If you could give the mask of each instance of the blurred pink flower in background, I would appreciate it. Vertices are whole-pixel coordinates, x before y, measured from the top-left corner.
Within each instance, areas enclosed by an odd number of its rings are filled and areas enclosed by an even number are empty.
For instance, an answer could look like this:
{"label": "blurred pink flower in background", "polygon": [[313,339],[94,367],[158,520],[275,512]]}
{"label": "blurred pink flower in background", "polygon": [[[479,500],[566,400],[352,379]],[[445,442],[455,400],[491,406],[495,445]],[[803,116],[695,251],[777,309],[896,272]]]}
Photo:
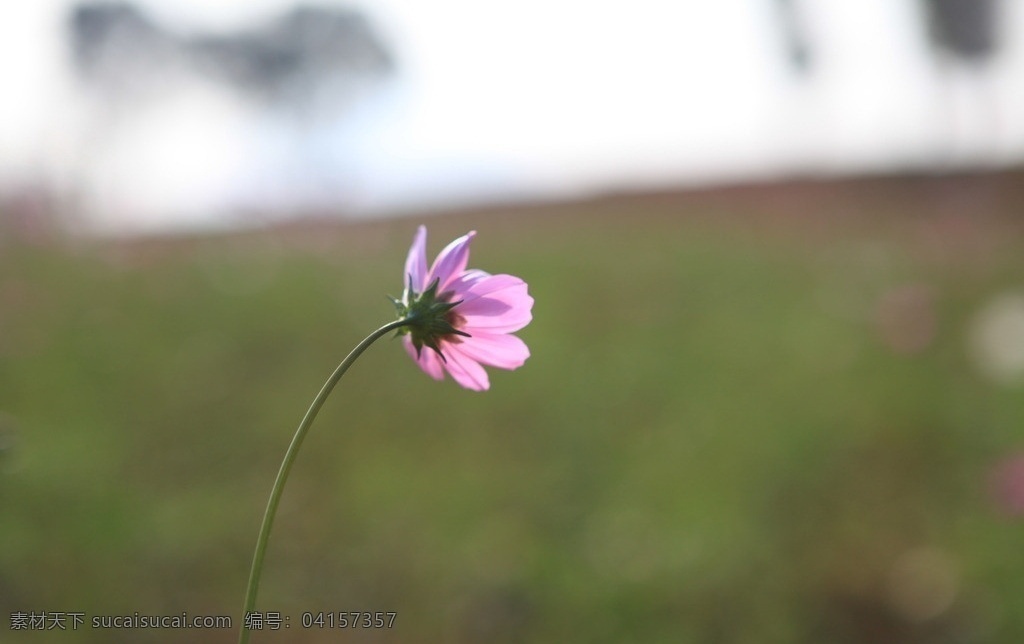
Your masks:
{"label": "blurred pink flower in background", "polygon": [[1024,452],[1018,452],[1004,459],[995,465],[992,471],[990,482],[991,492],[998,509],[1006,515],[1018,518],[1024,517]]}
{"label": "blurred pink flower in background", "polygon": [[[421,315],[425,320],[404,330],[403,342],[409,354],[429,376],[442,381],[445,371],[464,388],[480,391],[489,389],[489,379],[483,365],[512,370],[522,366],[531,353],[524,342],[512,334],[526,326],[532,319],[533,298],[528,295],[526,283],[520,278],[505,274],[492,275],[477,269],[467,269],[470,242],[477,233],[473,231],[455,240],[442,250],[428,270],[426,260],[426,228],[420,225],[410,249],[405,266],[406,289],[402,301],[396,303],[401,315]],[[423,351],[424,345],[433,350]]]}

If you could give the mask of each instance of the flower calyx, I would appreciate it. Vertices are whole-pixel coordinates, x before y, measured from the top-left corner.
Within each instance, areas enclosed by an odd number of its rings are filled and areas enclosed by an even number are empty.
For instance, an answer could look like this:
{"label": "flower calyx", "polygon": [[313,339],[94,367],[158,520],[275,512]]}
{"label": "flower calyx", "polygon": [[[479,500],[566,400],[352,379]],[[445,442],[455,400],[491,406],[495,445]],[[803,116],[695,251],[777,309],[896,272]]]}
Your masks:
{"label": "flower calyx", "polygon": [[409,334],[419,357],[424,346],[433,350],[445,361],[445,357],[440,349],[439,340],[446,339],[453,340],[452,336],[470,337],[471,335],[454,327],[453,322],[459,317],[452,312],[462,301],[451,302],[446,300],[452,293],[438,294],[439,280],[435,279],[422,293],[416,293],[411,286],[413,277],[409,276],[409,285],[405,289],[401,300],[388,296],[395,306],[400,320],[408,322],[396,332],[398,336]]}

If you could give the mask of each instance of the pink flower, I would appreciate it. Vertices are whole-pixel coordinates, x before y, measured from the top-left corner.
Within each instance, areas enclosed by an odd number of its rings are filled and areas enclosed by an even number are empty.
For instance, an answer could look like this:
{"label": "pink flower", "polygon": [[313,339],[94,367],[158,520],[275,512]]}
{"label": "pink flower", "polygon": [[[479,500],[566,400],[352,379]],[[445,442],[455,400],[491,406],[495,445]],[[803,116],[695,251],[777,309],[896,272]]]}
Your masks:
{"label": "pink flower", "polygon": [[400,317],[412,321],[400,330],[406,350],[424,371],[436,380],[442,380],[445,372],[465,388],[480,391],[489,389],[489,380],[484,365],[512,370],[522,366],[530,354],[525,342],[511,334],[526,326],[532,319],[531,311],[534,300],[527,294],[527,284],[519,278],[504,274],[492,275],[477,269],[467,270],[470,243],[475,235],[475,230],[455,240],[442,250],[428,270],[426,260],[426,228],[420,225],[410,249],[405,267],[406,288],[401,301],[395,301]]}

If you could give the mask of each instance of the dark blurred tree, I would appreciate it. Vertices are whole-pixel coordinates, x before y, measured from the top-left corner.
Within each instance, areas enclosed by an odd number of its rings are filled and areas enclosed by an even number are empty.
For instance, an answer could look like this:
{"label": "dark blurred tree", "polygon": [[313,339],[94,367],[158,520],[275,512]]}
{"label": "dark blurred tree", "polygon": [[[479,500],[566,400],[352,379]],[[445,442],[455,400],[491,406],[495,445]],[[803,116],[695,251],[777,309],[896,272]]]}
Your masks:
{"label": "dark blurred tree", "polygon": [[107,94],[144,93],[167,83],[170,72],[202,74],[279,107],[294,107],[347,95],[365,82],[379,80],[394,72],[394,59],[369,22],[359,11],[341,7],[297,6],[259,28],[222,35],[178,35],[157,24],[131,3],[82,3],[72,9],[70,20],[71,49],[76,69],[84,79]]}
{"label": "dark blurred tree", "polygon": [[806,30],[798,7],[794,0],[773,0],[778,18],[778,25],[783,41],[785,58],[791,70],[800,77],[806,76],[810,73],[812,65],[812,56]]}
{"label": "dark blurred tree", "polygon": [[271,102],[300,103],[321,99],[325,87],[344,91],[353,85],[382,78],[394,70],[393,57],[377,36],[364,16],[355,10],[340,8],[298,6],[258,30],[224,36],[202,36],[185,41],[185,48],[197,68]]}
{"label": "dark blurred tree", "polygon": [[100,2],[78,5],[72,9],[69,23],[71,52],[75,70],[85,81],[106,93],[116,96],[132,95],[150,87],[156,70],[167,68],[175,58],[177,51],[174,37],[164,31],[137,8],[129,4],[120,2]]}
{"label": "dark blurred tree", "polygon": [[965,61],[974,63],[983,62],[994,54],[997,48],[997,0],[923,0],[929,24],[929,32],[933,43],[937,48]]}
{"label": "dark blurred tree", "polygon": [[[245,193],[256,194],[263,188],[275,198],[334,205],[344,190],[338,168],[344,161],[344,127],[340,127],[360,102],[374,98],[393,75],[396,65],[391,49],[360,10],[342,7],[294,5],[254,26],[216,33],[169,27],[130,2],[103,0],[83,2],[70,8],[67,25],[68,48],[77,77],[91,100],[84,102],[81,140],[70,163],[81,179],[83,195],[91,192],[97,166],[130,150],[155,150],[148,136],[162,126],[146,119],[165,104],[176,115],[195,119],[178,111],[175,99],[222,94],[220,88],[231,90],[238,99],[232,116],[212,115],[216,118],[233,118],[255,138],[251,167],[235,168],[251,182]],[[210,187],[211,199],[234,200],[231,186]]]}
{"label": "dark blurred tree", "polygon": [[999,49],[998,29],[1000,4],[998,0],[922,0],[926,18],[928,35],[936,54],[937,70],[940,76],[942,95],[936,106],[945,121],[944,144],[949,147],[939,153],[949,162],[977,161],[980,155],[988,158],[1000,148],[1002,123],[1001,109],[996,96],[988,63]]}

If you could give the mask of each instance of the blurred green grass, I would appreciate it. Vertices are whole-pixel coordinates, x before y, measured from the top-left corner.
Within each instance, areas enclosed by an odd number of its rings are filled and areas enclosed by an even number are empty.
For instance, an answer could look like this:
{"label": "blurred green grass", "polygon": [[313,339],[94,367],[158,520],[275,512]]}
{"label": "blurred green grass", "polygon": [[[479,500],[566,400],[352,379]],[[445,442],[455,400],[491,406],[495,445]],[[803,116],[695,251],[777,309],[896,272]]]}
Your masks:
{"label": "blurred green grass", "polygon": [[[258,607],[291,616],[290,630],[259,633],[254,642],[338,642],[342,633],[300,628],[303,611],[379,610],[399,613],[393,631],[345,631],[346,642],[1016,642],[1024,638],[1024,524],[1002,514],[989,493],[994,464],[1023,447],[1024,393],[1019,383],[995,384],[976,368],[967,349],[973,319],[994,296],[1022,288],[1024,238],[1013,222],[976,220],[965,237],[922,217],[778,220],[742,212],[698,217],[643,202],[618,210],[432,219],[430,253],[471,226],[479,230],[471,266],[523,276],[536,299],[535,321],[521,333],[534,354],[518,373],[492,372],[492,391],[479,395],[426,379],[395,342],[382,341],[360,360],[323,410],[297,462],[275,525]],[[294,426],[326,376],[357,340],[393,315],[385,293],[397,294],[413,221],[387,221],[290,236],[268,232],[151,242],[69,242],[4,246],[0,261],[0,604],[5,623],[13,611],[81,611],[88,615],[151,614],[237,615],[266,495]],[[8,632],[3,642],[232,642],[236,631]]]}

